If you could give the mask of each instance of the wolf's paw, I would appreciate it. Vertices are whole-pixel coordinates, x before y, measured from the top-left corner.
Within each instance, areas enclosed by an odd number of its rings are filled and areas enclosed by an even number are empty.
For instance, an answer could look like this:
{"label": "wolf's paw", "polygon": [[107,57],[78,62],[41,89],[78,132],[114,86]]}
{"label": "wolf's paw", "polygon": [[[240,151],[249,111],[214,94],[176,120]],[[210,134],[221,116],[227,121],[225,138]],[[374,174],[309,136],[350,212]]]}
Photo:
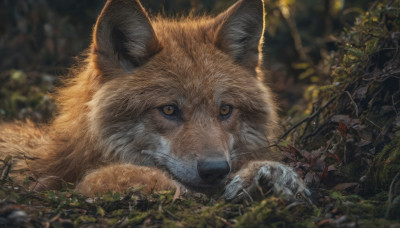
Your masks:
{"label": "wolf's paw", "polygon": [[124,193],[129,188],[140,189],[140,191],[147,194],[164,190],[173,190],[177,188],[174,181],[165,175],[161,170],[149,167],[145,167],[128,164],[114,164],[97,169],[86,175],[81,182],[77,185],[75,190],[80,193],[87,196],[93,196],[110,192],[115,192]]}
{"label": "wolf's paw", "polygon": [[237,173],[226,187],[223,196],[225,199],[230,201],[235,200],[239,200],[247,198],[251,200],[259,198],[269,194],[280,195],[289,199],[304,200],[310,202],[310,192],[294,170],[290,167],[278,162],[268,161],[264,161],[262,162],[251,162],[248,166]]}

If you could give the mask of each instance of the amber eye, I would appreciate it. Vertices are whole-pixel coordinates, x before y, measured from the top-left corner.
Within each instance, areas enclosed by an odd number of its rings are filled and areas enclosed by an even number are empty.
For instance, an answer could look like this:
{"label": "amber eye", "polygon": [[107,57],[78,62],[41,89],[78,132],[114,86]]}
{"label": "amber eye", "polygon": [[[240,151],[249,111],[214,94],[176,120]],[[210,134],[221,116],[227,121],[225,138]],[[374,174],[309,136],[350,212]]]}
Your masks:
{"label": "amber eye", "polygon": [[181,120],[181,114],[179,109],[178,106],[172,104],[170,105],[165,105],[158,108],[159,112],[166,118],[170,120],[172,120],[176,121]]}
{"label": "amber eye", "polygon": [[161,110],[162,110],[163,114],[168,115],[166,116],[171,116],[175,114],[176,110],[176,108],[174,106],[170,105],[165,105],[167,106],[163,106]]}
{"label": "amber eye", "polygon": [[224,119],[229,118],[232,112],[233,107],[230,105],[222,105],[220,108],[220,117]]}

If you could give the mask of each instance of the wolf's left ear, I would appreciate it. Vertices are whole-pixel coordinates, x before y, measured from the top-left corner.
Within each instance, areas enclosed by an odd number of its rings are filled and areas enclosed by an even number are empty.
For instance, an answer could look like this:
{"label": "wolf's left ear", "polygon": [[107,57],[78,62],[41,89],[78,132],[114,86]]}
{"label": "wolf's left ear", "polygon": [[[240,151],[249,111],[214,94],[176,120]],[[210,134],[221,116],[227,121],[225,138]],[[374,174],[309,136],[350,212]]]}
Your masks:
{"label": "wolf's left ear", "polygon": [[145,11],[138,0],[108,0],[99,17],[95,26],[93,38],[92,54],[95,66],[104,76],[113,75],[113,71],[117,69],[122,69],[126,72],[130,72],[142,65],[152,56],[161,50],[161,46],[157,38],[150,21]]}
{"label": "wolf's left ear", "polygon": [[262,42],[264,23],[264,6],[262,0],[240,0],[227,10],[216,17],[215,22],[216,33],[215,40],[216,46],[234,58],[238,62],[244,66],[254,70],[258,64],[259,58],[259,47]]}

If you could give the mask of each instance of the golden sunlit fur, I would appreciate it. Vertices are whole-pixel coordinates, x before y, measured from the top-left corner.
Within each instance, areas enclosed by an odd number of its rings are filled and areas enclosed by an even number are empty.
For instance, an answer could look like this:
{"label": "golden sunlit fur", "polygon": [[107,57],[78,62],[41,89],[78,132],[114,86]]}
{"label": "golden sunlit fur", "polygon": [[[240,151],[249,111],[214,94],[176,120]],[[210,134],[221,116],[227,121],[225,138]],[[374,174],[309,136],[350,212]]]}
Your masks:
{"label": "golden sunlit fur", "polygon": [[[159,17],[150,19],[138,1],[130,0],[108,0],[95,26],[90,53],[82,66],[55,95],[58,113],[53,122],[45,126],[35,126],[31,123],[20,123],[4,124],[0,126],[0,154],[12,154],[19,170],[12,173],[19,181],[21,176],[34,175],[35,181],[32,185],[35,190],[55,189],[60,188],[63,182],[75,182],[77,191],[89,195],[113,191],[123,192],[130,187],[135,188],[145,184],[144,192],[172,189],[178,184],[193,190],[207,193],[224,192],[225,199],[230,199],[240,195],[240,190],[253,186],[253,182],[259,185],[260,178],[269,179],[267,186],[281,192],[276,185],[288,190],[284,193],[289,196],[306,189],[292,169],[280,163],[270,162],[272,155],[267,148],[275,134],[277,117],[272,96],[268,88],[261,82],[262,72],[256,68],[260,64],[259,51],[263,33],[263,4],[261,0],[240,0],[228,10],[214,18],[208,17],[173,20]],[[159,108],[171,106],[176,112],[171,116],[167,115]],[[229,115],[221,115],[220,110],[222,106],[230,108]]]}

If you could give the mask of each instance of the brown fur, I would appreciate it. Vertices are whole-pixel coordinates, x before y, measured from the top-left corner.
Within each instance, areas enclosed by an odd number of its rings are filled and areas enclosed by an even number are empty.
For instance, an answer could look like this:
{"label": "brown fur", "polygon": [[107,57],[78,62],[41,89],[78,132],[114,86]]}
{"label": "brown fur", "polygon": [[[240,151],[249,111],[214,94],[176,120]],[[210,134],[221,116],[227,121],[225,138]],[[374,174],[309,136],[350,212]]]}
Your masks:
{"label": "brown fur", "polygon": [[[263,4],[261,0],[241,0],[225,12],[214,18],[165,19],[158,17],[150,20],[139,2],[132,0],[108,0],[96,24],[90,52],[82,67],[66,83],[65,87],[59,89],[55,96],[59,112],[54,121],[47,126],[39,126],[15,124],[2,124],[0,130],[0,153],[29,158],[17,163],[22,166],[26,163],[38,181],[34,186],[37,190],[59,188],[59,180],[77,184],[77,190],[88,195],[112,191],[122,191],[127,188],[146,185],[145,191],[168,189],[175,187],[174,179],[185,186],[202,192],[212,192],[213,188],[217,189],[233,177],[236,171],[246,172],[242,167],[253,160],[271,160],[272,155],[266,149],[275,133],[276,113],[271,93],[259,79],[263,77],[262,72],[255,67],[261,62],[259,52],[263,28]],[[219,185],[207,185],[197,174],[198,161],[211,158],[228,160],[232,173]],[[181,112],[179,118],[169,119],[161,114],[159,107],[175,104]],[[219,118],[219,108],[226,103],[234,108],[228,119]]]}

